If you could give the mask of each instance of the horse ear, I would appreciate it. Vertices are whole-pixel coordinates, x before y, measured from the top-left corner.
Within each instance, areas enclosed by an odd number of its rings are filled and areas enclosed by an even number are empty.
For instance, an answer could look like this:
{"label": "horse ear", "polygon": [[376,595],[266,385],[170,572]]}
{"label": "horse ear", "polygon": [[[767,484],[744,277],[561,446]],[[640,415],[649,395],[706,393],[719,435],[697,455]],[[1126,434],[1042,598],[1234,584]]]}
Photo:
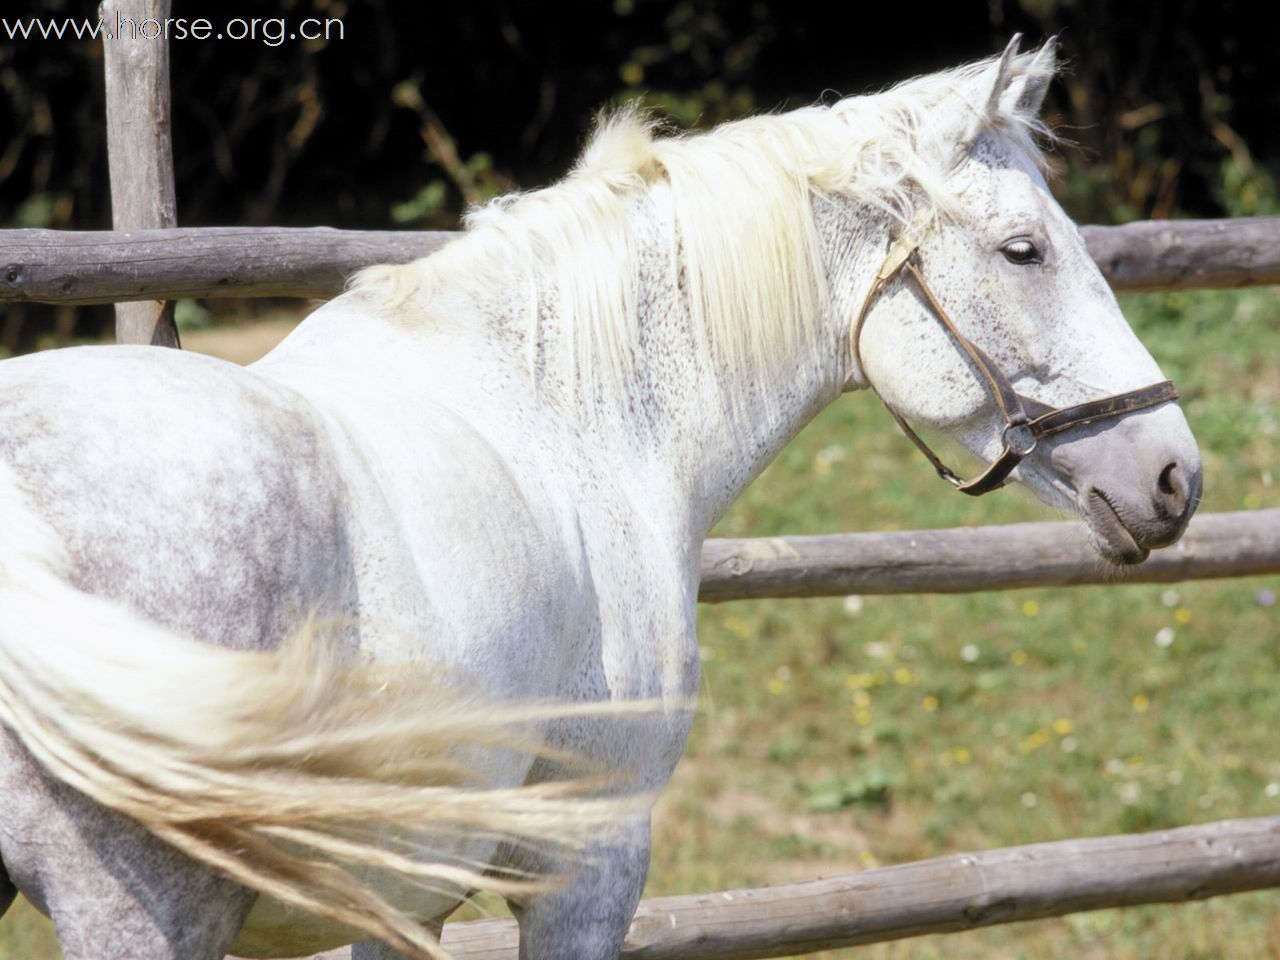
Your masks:
{"label": "horse ear", "polygon": [[982,132],[998,123],[1001,117],[1020,117],[1030,122],[1038,115],[1056,68],[1056,36],[1051,38],[1027,61],[1025,55],[1022,63],[1018,63],[1021,34],[1015,34],[996,63],[978,79],[976,84],[980,97],[973,100],[974,111],[959,142],[955,162],[961,162]]}
{"label": "horse ear", "polygon": [[989,121],[998,115],[1003,99],[1011,86],[1010,81],[1014,60],[1018,54],[1021,41],[1021,34],[1014,34],[994,67],[994,75],[991,80],[987,95],[981,108],[981,116]]}
{"label": "horse ear", "polygon": [[999,114],[1003,97],[1010,86],[1010,77],[1014,59],[1017,55],[1022,34],[1014,34],[1000,58],[978,81],[978,89],[983,96],[973,104],[975,112],[959,142],[958,158],[965,156],[983,130],[990,125]]}
{"label": "horse ear", "polygon": [[1056,68],[1056,55],[1057,37],[1053,36],[1036,52],[1031,62],[1024,67],[1000,97],[999,106],[1006,113],[1031,117],[1038,115]]}

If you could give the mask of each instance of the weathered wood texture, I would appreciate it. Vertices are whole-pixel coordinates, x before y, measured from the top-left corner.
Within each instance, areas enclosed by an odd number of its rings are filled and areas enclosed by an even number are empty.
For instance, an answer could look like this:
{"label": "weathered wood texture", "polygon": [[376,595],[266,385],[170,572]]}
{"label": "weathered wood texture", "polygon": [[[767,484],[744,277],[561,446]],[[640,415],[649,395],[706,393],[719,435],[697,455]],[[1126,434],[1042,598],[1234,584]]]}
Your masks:
{"label": "weathered wood texture", "polygon": [[[747,960],[785,956],[1058,916],[1097,909],[1156,903],[1175,903],[1280,886],[1280,817],[1225,821],[1150,833],[1059,841],[953,856],[788,885],[646,900],[640,905],[621,956],[627,960]],[[446,925],[443,943],[456,960],[516,960],[518,932],[512,919]],[[328,960],[348,955],[342,951],[323,955]]]}
{"label": "weathered wood texture", "polygon": [[[104,0],[98,13],[109,25],[114,38],[103,40],[108,153],[114,229],[124,231],[176,227],[176,206],[171,139],[168,41],[154,32],[170,15],[171,0]],[[165,292],[157,291],[150,299],[116,305],[116,333],[118,342],[178,346],[172,303],[165,303]]]}
{"label": "weathered wood texture", "polygon": [[700,601],[715,602],[740,599],[912,593],[956,593],[1031,587],[1097,584],[1156,583],[1280,573],[1280,509],[1205,514],[1194,518],[1183,538],[1173,546],[1153,553],[1143,564],[1119,569],[1103,564],[1089,544],[1082,523],[1050,522],[904,532],[709,540],[703,545]]}
{"label": "weathered wood texture", "polygon": [[[158,232],[134,229],[128,233],[26,230],[0,231],[0,302],[31,301],[75,304],[107,303],[151,298],[283,296],[324,299],[339,294],[347,277],[362,267],[379,263],[403,263],[436,250],[456,234],[444,232],[342,231],[323,228],[206,228]],[[1089,248],[1116,290],[1237,286],[1280,283],[1280,221],[1279,217],[1204,221],[1141,222],[1117,227],[1084,227]]]}
{"label": "weathered wood texture", "polygon": [[435,251],[458,234],[446,232],[344,231],[327,228],[233,228],[115,231],[0,230],[0,301],[31,301],[80,304],[112,303],[161,296],[172,299],[211,297],[276,297],[329,298],[340,292],[348,278],[361,267],[381,263],[403,263]]}
{"label": "weathered wood texture", "polygon": [[1083,231],[1089,251],[1114,289],[1135,291],[1169,289],[1227,288],[1280,283],[1280,217],[1257,217],[1214,220],[1142,221],[1111,227],[1086,226]]}

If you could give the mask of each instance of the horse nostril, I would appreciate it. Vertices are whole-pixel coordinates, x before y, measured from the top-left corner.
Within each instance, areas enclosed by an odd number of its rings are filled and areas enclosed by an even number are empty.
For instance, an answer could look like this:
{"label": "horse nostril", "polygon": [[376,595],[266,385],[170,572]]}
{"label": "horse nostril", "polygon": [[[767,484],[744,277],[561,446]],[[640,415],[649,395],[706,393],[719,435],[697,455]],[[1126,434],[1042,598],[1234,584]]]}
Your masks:
{"label": "horse nostril", "polygon": [[1181,470],[1176,462],[1170,462],[1161,470],[1157,482],[1159,494],[1157,498],[1157,511],[1169,520],[1182,520],[1186,515],[1189,507],[1190,493],[1185,471]]}

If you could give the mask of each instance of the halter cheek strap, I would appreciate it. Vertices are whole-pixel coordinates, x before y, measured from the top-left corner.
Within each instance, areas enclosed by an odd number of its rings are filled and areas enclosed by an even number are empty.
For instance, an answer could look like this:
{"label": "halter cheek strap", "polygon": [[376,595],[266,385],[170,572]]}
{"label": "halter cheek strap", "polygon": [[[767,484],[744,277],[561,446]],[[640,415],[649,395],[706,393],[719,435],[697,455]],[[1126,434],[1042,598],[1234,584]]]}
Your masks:
{"label": "halter cheek strap", "polygon": [[[906,435],[927,458],[939,476],[967,495],[978,496],[1002,487],[1018,464],[1034,451],[1041,437],[1101,420],[1116,418],[1179,398],[1174,383],[1166,380],[1146,387],[1058,409],[1017,393],[999,367],[978,347],[961,334],[925,280],[919,265],[918,242],[904,234],[892,245],[863,302],[851,332],[853,358],[867,383],[875,391]],[[1004,423],[1001,433],[1002,451],[981,475],[967,482],[947,467],[897,411],[887,403],[870,381],[862,361],[860,346],[863,326],[872,306],[887,285],[901,273],[912,279],[927,302],[930,311],[972,363],[994,401]]]}

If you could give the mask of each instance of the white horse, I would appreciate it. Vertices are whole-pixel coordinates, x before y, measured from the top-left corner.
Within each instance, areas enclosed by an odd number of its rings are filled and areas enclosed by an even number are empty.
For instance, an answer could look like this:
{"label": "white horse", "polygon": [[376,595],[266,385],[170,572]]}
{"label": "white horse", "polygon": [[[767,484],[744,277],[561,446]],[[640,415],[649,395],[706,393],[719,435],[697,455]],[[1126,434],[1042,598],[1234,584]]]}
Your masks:
{"label": "white horse", "polygon": [[[1168,390],[1033,440],[980,368],[987,363],[1039,404],[1067,405],[1146,387],[1162,378],[1043,179],[1038,110],[1053,73],[1053,49],[1019,55],[1013,43],[1002,57],[910,81],[879,94],[728,124],[704,135],[662,136],[632,113],[605,120],[570,177],[548,189],[498,200],[471,216],[464,236],[425,261],[372,270],[248,370],[178,351],[96,346],[15,359],[0,367],[0,690],[0,897],[20,890],[53,917],[68,960],[146,960],[295,955],[379,934],[416,956],[449,914],[480,869],[562,875],[559,885],[514,896],[523,958],[615,958],[645,882],[651,836],[646,807],[592,833],[582,857],[547,846],[563,820],[522,834],[518,809],[493,824],[431,809],[379,811],[378,781],[403,773],[408,721],[391,723],[396,764],[365,763],[356,804],[312,804],[293,778],[345,771],[344,717],[364,718],[370,697],[329,717],[322,681],[270,651],[307,616],[336,619],[344,646],[366,664],[440,663],[498,703],[660,700],[669,708],[623,721],[595,714],[540,720],[544,742],[645,793],[665,784],[683,749],[700,672],[694,626],[701,544],[711,525],[794,434],[841,393],[872,386],[897,414],[949,434],[986,461],[1025,453],[1013,474],[1049,504],[1081,513],[1103,558],[1133,563],[1180,536],[1199,497],[1199,452]],[[359,821],[429,833],[438,873],[423,873],[425,857],[356,855],[350,900],[336,903],[322,864],[289,872],[295,849],[337,858],[350,834],[328,826],[335,807]],[[491,785],[515,787],[561,776],[561,759],[485,749],[474,712],[449,727],[425,700],[418,730],[438,758],[451,735],[472,743]],[[271,797],[282,777],[301,826],[283,830]],[[277,768],[278,739],[321,769]],[[372,940],[353,947],[357,960],[397,955]],[[315,709],[323,714],[308,749],[296,748]],[[944,308],[965,341],[937,322]]]}

